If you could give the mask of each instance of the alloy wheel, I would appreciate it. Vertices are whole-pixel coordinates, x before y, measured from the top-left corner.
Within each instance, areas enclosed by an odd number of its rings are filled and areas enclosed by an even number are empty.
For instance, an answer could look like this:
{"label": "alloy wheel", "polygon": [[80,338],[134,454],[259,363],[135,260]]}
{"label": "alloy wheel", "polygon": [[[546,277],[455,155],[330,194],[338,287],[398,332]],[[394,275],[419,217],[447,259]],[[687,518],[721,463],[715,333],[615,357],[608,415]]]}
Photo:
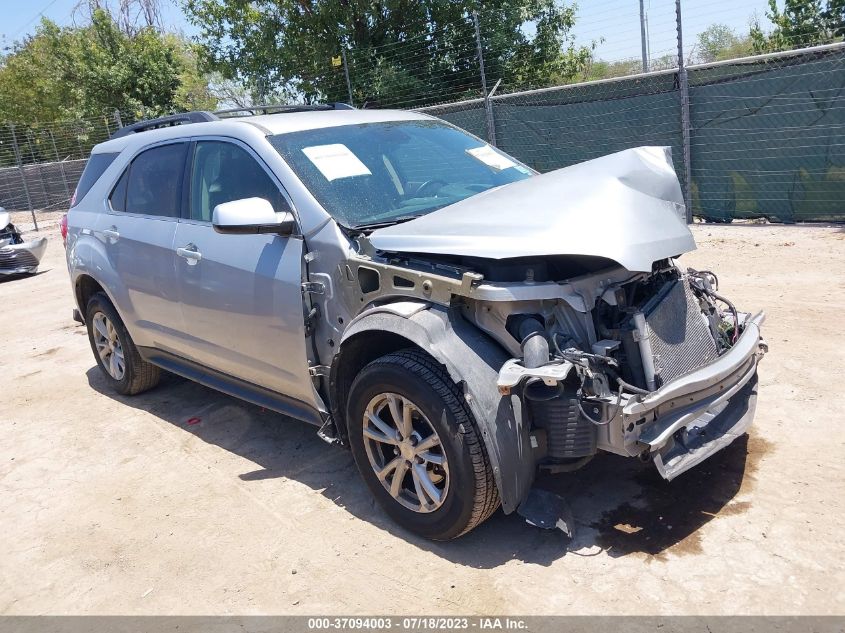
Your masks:
{"label": "alloy wheel", "polygon": [[440,439],[433,426],[419,408],[405,397],[395,393],[381,393],[372,398],[365,410],[363,424],[364,447],[371,466],[382,485],[397,502],[410,510],[421,513],[433,512],[443,505],[449,490],[449,474],[448,463]]}
{"label": "alloy wheel", "polygon": [[125,366],[124,353],[115,328],[109,318],[103,312],[96,312],[92,321],[95,347],[104,367],[110,376],[116,380],[121,381],[125,374]]}

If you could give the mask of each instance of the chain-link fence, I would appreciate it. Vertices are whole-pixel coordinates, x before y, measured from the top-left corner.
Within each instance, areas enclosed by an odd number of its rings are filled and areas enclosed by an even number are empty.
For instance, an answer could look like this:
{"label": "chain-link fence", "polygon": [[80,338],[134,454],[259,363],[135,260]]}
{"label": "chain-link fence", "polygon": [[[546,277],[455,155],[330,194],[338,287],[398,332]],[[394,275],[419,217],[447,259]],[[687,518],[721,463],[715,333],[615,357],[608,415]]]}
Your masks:
{"label": "chain-link fence", "polygon": [[63,122],[20,124],[0,123],[0,206],[9,210],[28,210],[33,212],[33,222],[37,225],[35,211],[56,210],[67,208],[77,183],[93,146],[108,139],[124,122],[119,112],[107,116]]}
{"label": "chain-link fence", "polygon": [[[763,217],[779,221],[845,221],[845,106],[842,99],[845,88],[845,43],[803,50],[688,67],[690,199],[692,215],[714,221]],[[497,146],[542,172],[639,145],[671,145],[678,173],[685,181],[682,93],[677,69],[628,77],[494,96],[486,109],[483,98],[420,109],[487,138],[493,138],[486,125],[492,117]]]}
{"label": "chain-link fence", "polygon": [[[845,107],[841,96],[845,87],[845,42],[705,64],[685,65],[694,57],[682,38],[679,0],[666,5],[662,21],[653,18],[654,27],[677,30],[677,51],[642,56],[653,72],[530,89],[553,79],[524,78],[505,71],[505,55],[484,35],[493,30],[483,16],[472,15],[459,22],[406,38],[400,43],[359,51],[338,46],[338,55],[303,72],[297,83],[327,86],[327,94],[342,95],[357,107],[411,108],[441,117],[483,138],[542,172],[633,147],[647,145],[671,146],[691,215],[712,221],[765,217],[773,221],[845,221]],[[66,207],[90,149],[134,116],[112,112],[107,116],[79,121],[23,126],[0,123],[0,205],[13,209],[55,209]]]}
{"label": "chain-link fence", "polygon": [[835,46],[690,69],[691,154],[693,197],[693,213],[716,219],[766,217],[783,221],[845,220],[845,45]]}

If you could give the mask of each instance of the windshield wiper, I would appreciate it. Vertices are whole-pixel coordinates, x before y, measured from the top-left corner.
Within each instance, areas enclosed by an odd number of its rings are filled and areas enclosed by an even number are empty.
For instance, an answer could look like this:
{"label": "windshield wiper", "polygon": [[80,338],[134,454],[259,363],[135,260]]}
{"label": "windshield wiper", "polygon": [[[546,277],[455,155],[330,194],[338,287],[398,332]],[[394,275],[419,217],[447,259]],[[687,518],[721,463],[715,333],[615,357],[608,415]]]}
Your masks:
{"label": "windshield wiper", "polygon": [[384,221],[358,225],[354,227],[355,230],[370,231],[403,223],[420,217],[420,215],[411,215],[409,216],[403,216],[389,220]]}

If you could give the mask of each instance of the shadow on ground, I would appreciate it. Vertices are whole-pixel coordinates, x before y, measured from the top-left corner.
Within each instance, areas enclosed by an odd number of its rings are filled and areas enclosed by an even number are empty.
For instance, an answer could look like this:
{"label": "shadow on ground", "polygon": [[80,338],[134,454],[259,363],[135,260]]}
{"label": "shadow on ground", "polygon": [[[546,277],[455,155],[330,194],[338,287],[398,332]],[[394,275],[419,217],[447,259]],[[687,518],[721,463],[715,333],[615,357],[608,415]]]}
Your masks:
{"label": "shadow on ground", "polygon": [[20,280],[33,279],[49,272],[53,269],[40,269],[34,273],[24,273],[4,274],[0,274],[0,283]]}
{"label": "shadow on ground", "polygon": [[631,554],[661,557],[669,550],[677,556],[701,551],[699,529],[716,516],[744,511],[748,503],[730,503],[745,481],[752,477],[757,458],[767,450],[763,440],[755,440],[751,448],[746,435],[703,464],[670,483],[662,480],[652,465],[612,455],[601,455],[577,473],[539,477],[536,485],[563,495],[570,505],[576,526],[572,540],[558,530],[545,531],[528,525],[518,514],[506,515],[500,510],[480,527],[455,542],[441,543],[420,539],[391,523],[373,500],[358,475],[350,453],[344,448],[327,445],[316,436],[316,427],[232,398],[187,380],[165,373],[158,388],[136,397],[120,397],[108,388],[97,366],[87,372],[90,387],[126,405],[149,412],[168,423],[254,463],[256,468],[238,475],[245,482],[277,478],[292,479],[311,487],[359,518],[453,562],[476,568],[493,568],[513,559],[546,566],[565,555],[600,555],[603,551],[614,558]]}

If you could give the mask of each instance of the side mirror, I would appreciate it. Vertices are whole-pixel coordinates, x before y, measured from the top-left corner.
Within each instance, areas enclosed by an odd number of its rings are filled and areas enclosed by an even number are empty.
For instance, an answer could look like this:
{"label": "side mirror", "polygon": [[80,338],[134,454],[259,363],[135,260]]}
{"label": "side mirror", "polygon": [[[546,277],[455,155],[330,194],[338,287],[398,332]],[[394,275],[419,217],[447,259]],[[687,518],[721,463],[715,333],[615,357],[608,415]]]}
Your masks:
{"label": "side mirror", "polygon": [[212,223],[216,232],[224,234],[276,234],[286,236],[291,235],[295,228],[295,221],[293,215],[289,212],[276,212],[268,200],[260,198],[246,198],[223,203],[213,207]]}

